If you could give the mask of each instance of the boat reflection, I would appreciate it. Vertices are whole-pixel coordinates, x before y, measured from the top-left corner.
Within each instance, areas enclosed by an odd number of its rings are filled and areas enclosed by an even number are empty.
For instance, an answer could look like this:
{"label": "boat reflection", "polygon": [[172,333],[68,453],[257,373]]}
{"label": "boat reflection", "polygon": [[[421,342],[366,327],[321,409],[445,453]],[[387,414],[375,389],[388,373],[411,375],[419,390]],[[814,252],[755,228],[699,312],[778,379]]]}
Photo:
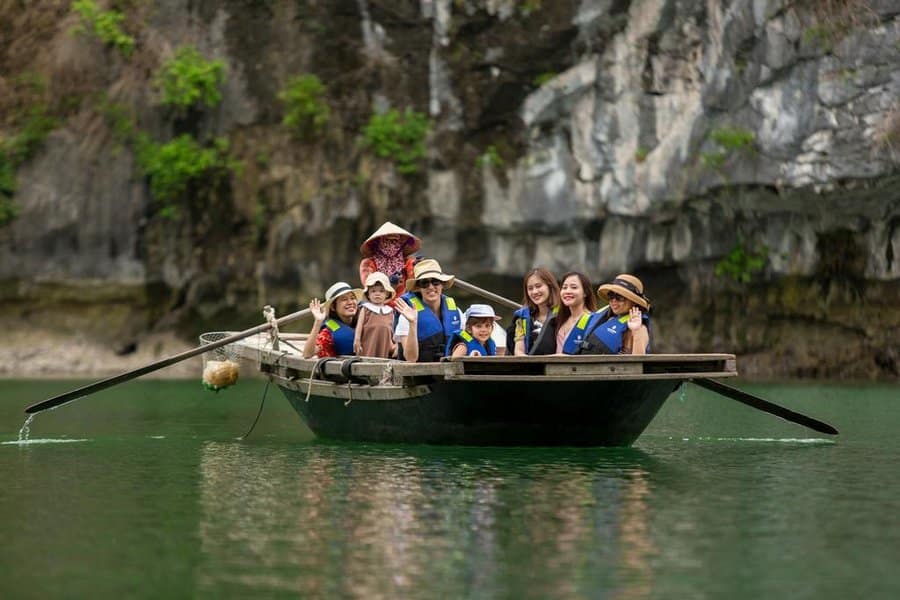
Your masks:
{"label": "boat reflection", "polygon": [[201,462],[201,516],[199,534],[205,559],[197,579],[203,593],[245,590],[297,593],[303,596],[427,596],[438,590],[449,596],[585,596],[608,591],[622,597],[646,597],[653,589],[652,572],[647,561],[657,552],[648,530],[646,502],[651,490],[648,474],[656,460],[637,449],[578,449],[399,447],[315,443],[298,447],[280,448],[210,441],[203,448]]}

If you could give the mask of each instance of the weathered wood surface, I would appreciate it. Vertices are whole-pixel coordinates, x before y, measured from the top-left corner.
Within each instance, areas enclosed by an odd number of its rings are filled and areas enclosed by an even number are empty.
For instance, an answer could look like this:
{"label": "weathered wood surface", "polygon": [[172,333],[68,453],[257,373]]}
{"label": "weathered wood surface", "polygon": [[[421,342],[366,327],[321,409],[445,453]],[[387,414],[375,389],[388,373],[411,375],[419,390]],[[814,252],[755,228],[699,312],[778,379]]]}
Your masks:
{"label": "weathered wood surface", "polygon": [[[390,379],[395,385],[404,385],[404,379],[429,377],[449,380],[494,381],[610,380],[671,379],[686,380],[700,377],[715,378],[737,376],[735,356],[730,354],[661,354],[639,355],[540,356],[465,357],[447,359],[437,363],[415,363],[368,357],[342,357],[326,360],[304,359],[298,351],[284,345],[274,351],[267,336],[261,335],[241,340],[233,348],[240,358],[255,364],[264,371],[272,371],[274,367],[288,378],[309,377],[314,369],[324,378],[337,378],[348,375],[357,378],[367,378],[372,384]],[[353,358],[352,364],[345,363]]]}

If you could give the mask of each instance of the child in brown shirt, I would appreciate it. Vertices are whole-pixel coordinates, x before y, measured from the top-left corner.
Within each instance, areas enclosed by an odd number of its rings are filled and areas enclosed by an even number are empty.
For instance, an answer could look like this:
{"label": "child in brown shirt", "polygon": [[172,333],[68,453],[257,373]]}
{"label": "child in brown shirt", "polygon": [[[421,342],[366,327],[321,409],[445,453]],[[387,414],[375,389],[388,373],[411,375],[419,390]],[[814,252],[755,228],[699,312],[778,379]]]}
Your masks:
{"label": "child in brown shirt", "polygon": [[358,311],[358,319],[355,332],[354,350],[357,356],[365,356],[385,358],[390,358],[395,354],[396,346],[393,341],[394,311],[387,303],[395,294],[394,290],[385,274],[377,271],[368,275],[365,281],[364,294],[366,300],[360,304]]}

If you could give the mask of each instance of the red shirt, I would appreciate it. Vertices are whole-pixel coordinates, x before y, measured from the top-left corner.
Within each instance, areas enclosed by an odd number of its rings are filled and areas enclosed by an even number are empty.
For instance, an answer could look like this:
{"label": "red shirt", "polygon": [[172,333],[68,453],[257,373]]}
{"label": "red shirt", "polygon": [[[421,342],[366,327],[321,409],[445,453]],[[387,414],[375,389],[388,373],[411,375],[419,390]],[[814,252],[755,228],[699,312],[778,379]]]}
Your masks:
{"label": "red shirt", "polygon": [[337,356],[332,333],[327,327],[322,327],[316,337],[316,355],[319,357],[335,357]]}

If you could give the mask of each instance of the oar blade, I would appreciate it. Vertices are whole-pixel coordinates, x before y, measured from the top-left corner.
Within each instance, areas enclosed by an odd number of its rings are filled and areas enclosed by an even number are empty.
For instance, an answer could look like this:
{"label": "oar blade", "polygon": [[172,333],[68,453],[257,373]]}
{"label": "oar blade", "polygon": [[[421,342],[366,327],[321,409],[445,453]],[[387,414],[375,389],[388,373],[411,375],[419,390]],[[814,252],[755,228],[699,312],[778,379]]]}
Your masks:
{"label": "oar blade", "polygon": [[[266,323],[255,327],[181,353],[118,375],[73,390],[28,406],[25,410],[25,414],[31,414],[54,408],[67,403],[171,365],[267,330],[271,327],[271,323]],[[307,308],[280,318],[274,322],[278,325],[288,323],[312,312]]]}
{"label": "oar blade", "polygon": [[707,378],[698,378],[691,381],[700,386],[762,411],[769,413],[791,422],[802,425],[817,432],[835,436],[839,433],[837,429],[824,422],[791,410],[738,389]]}

